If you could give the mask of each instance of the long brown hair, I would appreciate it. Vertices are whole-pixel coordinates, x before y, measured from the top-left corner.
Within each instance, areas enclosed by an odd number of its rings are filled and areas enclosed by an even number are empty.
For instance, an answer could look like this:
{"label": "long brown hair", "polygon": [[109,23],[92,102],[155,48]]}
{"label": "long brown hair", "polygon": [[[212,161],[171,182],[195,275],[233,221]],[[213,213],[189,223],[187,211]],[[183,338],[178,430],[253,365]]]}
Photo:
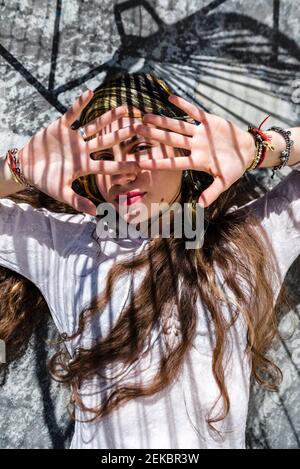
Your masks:
{"label": "long brown hair", "polygon": [[[196,301],[201,298],[207,318],[213,326],[213,343],[212,370],[223,401],[222,411],[216,412],[212,409],[206,420],[211,426],[225,418],[231,408],[225,376],[226,352],[229,342],[229,330],[238,318],[242,318],[247,327],[247,346],[245,352],[250,354],[253,379],[273,390],[281,380],[281,371],[268,359],[268,350],[277,332],[276,314],[281,303],[288,300],[286,292],[282,290],[279,300],[274,308],[274,296],[269,282],[276,274],[275,258],[254,215],[242,210],[229,210],[234,206],[238,206],[245,197],[246,177],[231,186],[209,207],[205,209],[205,233],[203,245],[200,249],[185,249],[185,240],[173,237],[151,240],[146,249],[133,259],[116,263],[108,274],[106,286],[102,296],[91,299],[91,304],[81,312],[78,332],[73,337],[62,337],[65,341],[81,335],[90,321],[99,316],[109,301],[118,277],[147,269],[147,273],[138,290],[133,293],[129,305],[123,310],[107,335],[98,339],[96,344],[90,349],[78,348],[71,362],[64,351],[59,351],[50,360],[51,376],[72,386],[72,400],[80,409],[92,411],[94,419],[103,417],[130,400],[138,397],[151,396],[167,387],[178,376],[196,333],[197,314]],[[44,299],[37,288],[21,276],[5,268],[0,268],[0,337],[7,343],[8,361],[15,358],[34,328],[34,323],[41,320],[37,305],[42,304],[47,309]],[[154,76],[138,74],[120,74],[115,79],[103,84],[96,89],[92,100],[82,114],[79,124],[85,124],[108,110],[125,102],[138,108],[143,112],[156,112],[184,119],[183,113],[167,101],[168,91]],[[156,326],[160,327],[164,347],[158,371],[148,385],[129,383],[118,383],[98,407],[87,409],[83,403],[80,391],[83,382],[100,373],[107,364],[118,363],[129,366],[139,359],[152,331]],[[200,193],[212,182],[212,178],[204,172],[192,171],[194,187],[188,177],[182,177],[181,203],[191,202],[193,207]],[[56,201],[41,192],[31,193],[25,191],[9,197],[15,202],[24,201],[36,207],[45,207],[51,211],[77,213],[74,209]],[[167,329],[171,309],[175,304],[177,317],[170,316],[178,330],[175,345],[168,343]],[[234,301],[225,296],[217,282],[216,267],[220,269],[226,285],[233,294]],[[77,180],[72,187],[80,193],[84,193],[83,181]],[[94,186],[94,194],[89,196],[97,204],[102,197]],[[231,320],[225,319],[223,309],[226,304],[231,314]]]}

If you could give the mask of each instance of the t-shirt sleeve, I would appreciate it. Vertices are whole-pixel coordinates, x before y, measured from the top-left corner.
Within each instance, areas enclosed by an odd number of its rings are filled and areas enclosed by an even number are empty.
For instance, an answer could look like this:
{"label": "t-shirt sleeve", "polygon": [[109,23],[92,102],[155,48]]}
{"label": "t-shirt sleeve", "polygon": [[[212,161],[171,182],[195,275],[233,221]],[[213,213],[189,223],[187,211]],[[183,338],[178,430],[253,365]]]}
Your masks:
{"label": "t-shirt sleeve", "polygon": [[251,208],[260,221],[268,242],[272,247],[275,255],[276,265],[279,275],[279,284],[275,283],[274,287],[277,294],[289,269],[300,253],[300,163],[298,163],[290,168],[293,170],[286,176],[273,188],[263,196],[250,204]]}
{"label": "t-shirt sleeve", "polygon": [[0,200],[0,265],[9,268],[30,280],[39,287],[41,283],[49,273],[49,255],[53,249],[53,242],[47,210],[43,209],[37,209],[26,203],[17,203],[9,199],[1,199]]}
{"label": "t-shirt sleeve", "polygon": [[15,271],[34,283],[39,289],[46,300],[59,332],[69,332],[72,328],[74,312],[73,304],[68,295],[73,299],[73,286],[74,275],[71,270],[72,266],[76,266],[75,258],[81,254],[76,250],[86,230],[86,220],[91,217],[84,214],[55,213],[45,208],[35,208],[27,203],[18,203],[4,197],[0,201],[0,265]]}

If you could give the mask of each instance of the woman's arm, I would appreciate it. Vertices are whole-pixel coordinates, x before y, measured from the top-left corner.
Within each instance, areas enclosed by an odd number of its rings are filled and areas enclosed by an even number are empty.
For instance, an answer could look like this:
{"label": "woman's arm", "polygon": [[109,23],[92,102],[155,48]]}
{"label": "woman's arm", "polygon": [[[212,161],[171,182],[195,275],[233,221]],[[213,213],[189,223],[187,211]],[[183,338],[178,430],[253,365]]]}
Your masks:
{"label": "woman's arm", "polygon": [[[275,148],[275,151],[267,150],[266,156],[260,167],[267,167],[267,168],[275,166],[281,163],[280,158],[280,153],[286,149],[286,144],[284,138],[278,132],[270,131],[265,133],[272,136],[272,144]],[[285,129],[291,131],[291,138],[294,142],[294,145],[292,146],[290,158],[287,165],[291,166],[299,162],[300,162],[300,127],[294,127],[296,128]],[[253,156],[255,153],[255,143],[253,138]]]}
{"label": "woman's arm", "polygon": [[[23,148],[17,152],[17,158],[25,180],[31,185],[60,202],[67,204],[79,211],[95,216],[97,211],[95,205],[91,200],[76,193],[72,188],[72,182],[81,176],[92,174],[119,174],[133,171],[137,174],[140,170],[136,161],[114,161],[92,160],[91,154],[104,149],[110,148],[122,142],[135,135],[135,126],[131,125],[123,128],[120,121],[128,111],[124,105],[110,110],[82,127],[84,134],[87,138],[83,138],[79,132],[73,129],[72,125],[80,116],[83,110],[92,99],[93,93],[89,90],[79,97],[66,113],[51,123],[47,128],[43,128],[30,138]],[[11,179],[7,163],[2,161],[0,188],[0,198],[24,189],[24,186],[18,187]],[[99,134],[103,128],[118,120],[119,128],[112,132]]]}
{"label": "woman's arm", "polygon": [[25,189],[25,186],[23,186],[14,181],[10,170],[4,157],[0,157],[0,198],[3,198]]}
{"label": "woman's arm", "polygon": [[[202,207],[208,207],[226,190],[235,182],[244,175],[253,162],[256,152],[255,138],[246,130],[240,128],[232,122],[213,114],[207,113],[193,104],[178,96],[172,95],[167,99],[201,125],[195,125],[188,122],[159,115],[147,114],[143,117],[143,124],[136,127],[137,134],[175,148],[183,148],[189,151],[188,155],[174,158],[166,155],[159,159],[144,159],[139,161],[139,169],[156,170],[192,170],[203,171],[213,176],[214,180],[200,195],[198,202]],[[280,154],[286,147],[285,140],[278,132],[270,131],[276,151],[268,151],[262,166],[267,167],[273,167],[281,164]],[[289,165],[296,165],[300,160],[300,128],[291,129],[291,136],[295,143],[292,149]]]}

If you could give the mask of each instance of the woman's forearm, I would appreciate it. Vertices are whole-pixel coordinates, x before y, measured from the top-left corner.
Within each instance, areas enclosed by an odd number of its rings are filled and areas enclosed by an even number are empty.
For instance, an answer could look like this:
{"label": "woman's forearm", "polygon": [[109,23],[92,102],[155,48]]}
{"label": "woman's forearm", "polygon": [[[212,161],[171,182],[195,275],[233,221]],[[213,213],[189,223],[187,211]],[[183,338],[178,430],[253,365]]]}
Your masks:
{"label": "woman's forearm", "polygon": [[14,181],[11,174],[10,170],[4,157],[0,157],[0,198],[2,198],[15,193],[21,191],[25,189],[25,186],[23,186]]}
{"label": "woman's forearm", "polygon": [[[266,155],[263,162],[259,167],[266,167],[270,168],[277,165],[281,164],[280,156],[282,151],[286,150],[286,143],[282,135],[277,132],[272,131],[264,133],[272,136],[272,144],[275,148],[275,151],[267,150]],[[288,162],[288,166],[291,166],[299,162],[300,162],[300,127],[294,127],[296,128],[285,129],[291,131],[291,140],[295,141],[291,149],[291,154]]]}

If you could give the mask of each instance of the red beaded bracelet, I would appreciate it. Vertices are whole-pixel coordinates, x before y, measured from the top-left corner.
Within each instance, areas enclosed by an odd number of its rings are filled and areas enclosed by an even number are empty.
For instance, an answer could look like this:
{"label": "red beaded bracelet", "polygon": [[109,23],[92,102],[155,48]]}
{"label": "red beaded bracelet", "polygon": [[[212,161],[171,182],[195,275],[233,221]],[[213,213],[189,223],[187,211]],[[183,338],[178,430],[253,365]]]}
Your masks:
{"label": "red beaded bracelet", "polygon": [[32,185],[28,183],[20,167],[19,161],[17,155],[19,150],[16,148],[12,148],[7,151],[6,156],[6,160],[12,175],[14,181],[21,185],[25,186],[25,188],[31,190],[35,188]]}
{"label": "red beaded bracelet", "polygon": [[265,159],[266,153],[268,149],[274,151],[275,147],[271,144],[272,136],[268,135],[261,130],[261,128],[264,123],[270,116],[269,114],[263,121],[258,128],[248,125],[248,131],[253,135],[255,139],[256,149],[256,153],[252,163],[247,169],[248,171],[260,167]]}

